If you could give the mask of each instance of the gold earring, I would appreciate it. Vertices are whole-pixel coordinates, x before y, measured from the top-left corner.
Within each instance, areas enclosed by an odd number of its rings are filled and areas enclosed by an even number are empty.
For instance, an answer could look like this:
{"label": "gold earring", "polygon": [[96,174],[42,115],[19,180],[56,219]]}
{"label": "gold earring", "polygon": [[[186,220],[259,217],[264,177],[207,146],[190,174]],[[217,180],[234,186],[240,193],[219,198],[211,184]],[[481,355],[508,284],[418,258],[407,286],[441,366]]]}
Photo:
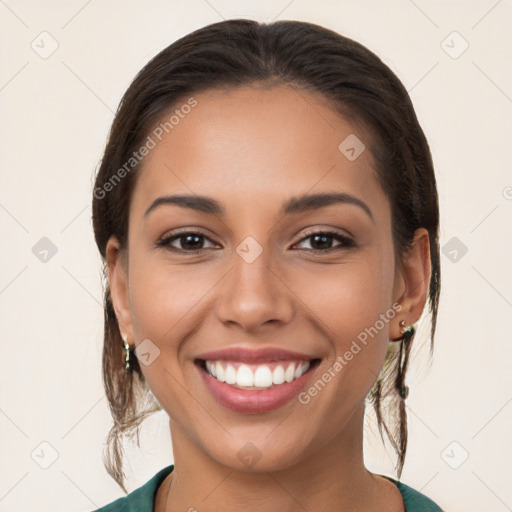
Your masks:
{"label": "gold earring", "polygon": [[414,330],[414,325],[410,325],[409,327],[405,328],[406,322],[407,321],[403,320],[399,324],[401,328],[400,331],[402,334],[409,333],[409,332]]}

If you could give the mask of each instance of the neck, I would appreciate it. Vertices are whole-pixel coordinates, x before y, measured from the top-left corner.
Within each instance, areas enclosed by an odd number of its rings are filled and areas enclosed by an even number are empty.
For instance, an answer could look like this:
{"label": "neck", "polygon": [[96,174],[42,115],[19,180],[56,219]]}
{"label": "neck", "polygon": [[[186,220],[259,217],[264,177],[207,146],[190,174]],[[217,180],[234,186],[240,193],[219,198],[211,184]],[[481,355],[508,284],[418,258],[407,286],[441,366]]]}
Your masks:
{"label": "neck", "polygon": [[155,512],[174,512],[180,510],[199,510],[203,512],[248,510],[248,503],[255,510],[287,512],[303,512],[307,510],[351,510],[386,511],[388,503],[383,505],[384,498],[394,503],[394,510],[401,510],[395,506],[402,502],[401,495],[392,483],[371,473],[365,468],[363,458],[363,438],[364,404],[362,404],[339,432],[321,446],[304,447],[303,453],[298,454],[295,462],[284,461],[268,470],[257,463],[245,471],[220,463],[201,450],[179,426],[170,422],[175,462],[175,468],[157,495]]}

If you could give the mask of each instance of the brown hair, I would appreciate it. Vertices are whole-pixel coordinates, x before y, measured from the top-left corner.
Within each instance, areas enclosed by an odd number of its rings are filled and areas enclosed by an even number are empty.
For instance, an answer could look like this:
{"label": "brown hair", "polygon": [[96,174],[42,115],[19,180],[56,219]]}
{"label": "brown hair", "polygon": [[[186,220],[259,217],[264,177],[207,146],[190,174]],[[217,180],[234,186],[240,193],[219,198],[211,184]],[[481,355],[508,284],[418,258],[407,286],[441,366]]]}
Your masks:
{"label": "brown hair", "polygon": [[[125,374],[122,341],[110,294],[105,261],[107,240],[114,235],[124,250],[127,246],[129,206],[140,164],[123,173],[119,172],[141,146],[156,123],[181,99],[207,89],[262,84],[288,84],[323,94],[340,114],[364,125],[372,135],[369,146],[377,165],[377,177],[391,204],[393,242],[397,266],[409,247],[416,229],[422,227],[428,230],[430,240],[431,276],[428,298],[431,313],[430,352],[432,357],[440,288],[440,263],[438,238],[439,212],[435,175],[429,147],[406,89],[392,71],[373,53],[362,45],[329,29],[310,23],[295,21],[263,23],[240,18],[212,24],[197,30],[177,40],[152,58],[137,75],[123,96],[113,122],[95,183],[92,206],[95,239],[103,260],[104,294],[104,339],[102,377],[114,423],[108,435],[104,462],[107,470],[125,492],[123,466],[123,437],[137,432],[137,443],[140,424],[150,414],[161,409],[146,383],[136,357],[131,358],[131,371]],[[413,332],[405,334],[397,350],[389,350],[382,372],[368,397],[376,412],[380,434],[384,442],[382,427],[397,453],[397,474],[400,479],[407,447],[407,421],[404,399],[401,395],[414,336]],[[389,426],[382,414],[384,404],[393,415]]]}

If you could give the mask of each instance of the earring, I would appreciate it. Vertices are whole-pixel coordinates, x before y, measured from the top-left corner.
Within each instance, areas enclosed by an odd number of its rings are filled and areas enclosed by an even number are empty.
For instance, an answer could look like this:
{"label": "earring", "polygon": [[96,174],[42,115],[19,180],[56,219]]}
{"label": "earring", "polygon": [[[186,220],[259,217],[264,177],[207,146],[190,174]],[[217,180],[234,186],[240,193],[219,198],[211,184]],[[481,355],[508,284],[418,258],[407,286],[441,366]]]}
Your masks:
{"label": "earring", "polygon": [[407,333],[414,330],[414,326],[412,325],[407,328],[405,328],[406,322],[405,320],[401,320],[399,324],[401,328],[400,331],[403,334]]}
{"label": "earring", "polygon": [[125,371],[127,374],[130,370],[130,354],[131,356],[130,346],[128,342],[127,341],[127,336],[126,334],[122,334],[123,342],[123,347],[125,366]]}

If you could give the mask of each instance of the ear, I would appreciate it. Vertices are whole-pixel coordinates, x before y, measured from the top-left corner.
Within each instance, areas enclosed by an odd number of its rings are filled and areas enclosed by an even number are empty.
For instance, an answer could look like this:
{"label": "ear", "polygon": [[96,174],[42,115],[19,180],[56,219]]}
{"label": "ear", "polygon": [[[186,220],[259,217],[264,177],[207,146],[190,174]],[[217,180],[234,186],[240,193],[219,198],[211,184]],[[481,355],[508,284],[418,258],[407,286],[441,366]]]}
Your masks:
{"label": "ear", "polygon": [[111,296],[120,331],[123,338],[127,337],[129,340],[133,340],[133,328],[132,323],[129,297],[128,276],[128,263],[125,251],[121,251],[119,242],[116,237],[111,237],[107,243],[106,250],[106,259],[108,270],[108,276]]}
{"label": "ear", "polygon": [[[425,305],[430,284],[431,273],[430,244],[428,231],[424,228],[418,228],[415,233],[411,247],[403,258],[395,280],[394,301],[398,302],[402,305],[402,309],[397,316],[406,322],[406,328],[418,321],[423,311]],[[403,335],[400,331],[399,321],[390,328],[390,340],[399,340]]]}

